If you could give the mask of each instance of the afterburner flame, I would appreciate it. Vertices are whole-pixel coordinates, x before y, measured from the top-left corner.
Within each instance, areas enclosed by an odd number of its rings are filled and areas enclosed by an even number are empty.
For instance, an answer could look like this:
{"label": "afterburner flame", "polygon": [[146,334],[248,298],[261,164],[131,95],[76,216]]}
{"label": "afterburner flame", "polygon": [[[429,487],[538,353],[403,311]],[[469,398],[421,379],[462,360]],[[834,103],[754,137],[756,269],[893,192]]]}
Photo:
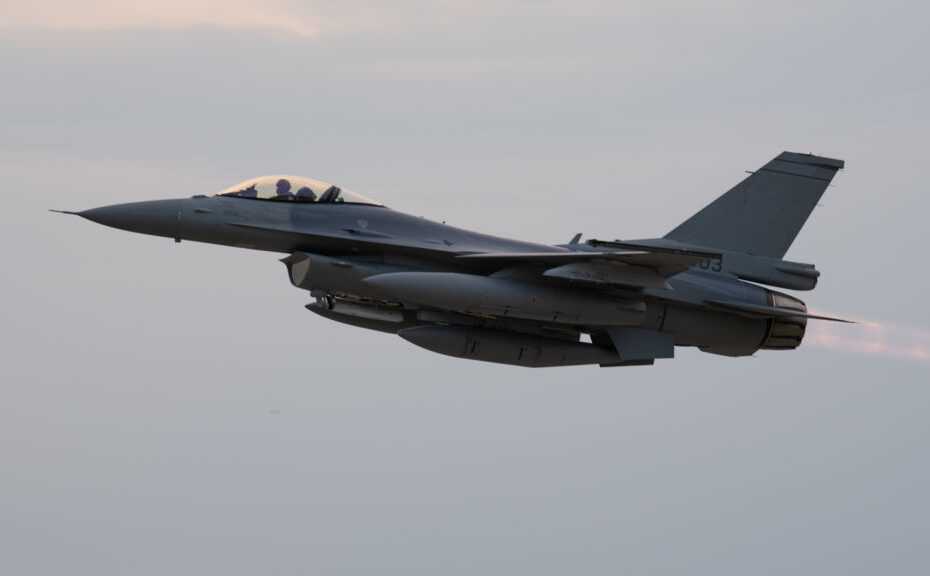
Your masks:
{"label": "afterburner flame", "polygon": [[845,351],[851,353],[930,362],[930,331],[925,328],[873,321],[857,320],[857,324],[842,324],[830,322],[809,322],[804,344]]}

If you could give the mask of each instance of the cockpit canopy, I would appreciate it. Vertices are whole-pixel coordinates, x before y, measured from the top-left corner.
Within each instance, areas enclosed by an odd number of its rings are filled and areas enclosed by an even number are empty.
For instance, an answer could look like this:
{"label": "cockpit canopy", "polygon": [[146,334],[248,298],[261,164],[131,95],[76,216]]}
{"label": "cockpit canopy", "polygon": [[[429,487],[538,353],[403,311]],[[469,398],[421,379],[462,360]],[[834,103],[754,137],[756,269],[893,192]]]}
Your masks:
{"label": "cockpit canopy", "polygon": [[288,201],[310,203],[336,203],[359,204],[382,206],[381,204],[355,193],[323,182],[300,177],[280,176],[266,176],[248,180],[219,192],[217,195],[275,201]]}

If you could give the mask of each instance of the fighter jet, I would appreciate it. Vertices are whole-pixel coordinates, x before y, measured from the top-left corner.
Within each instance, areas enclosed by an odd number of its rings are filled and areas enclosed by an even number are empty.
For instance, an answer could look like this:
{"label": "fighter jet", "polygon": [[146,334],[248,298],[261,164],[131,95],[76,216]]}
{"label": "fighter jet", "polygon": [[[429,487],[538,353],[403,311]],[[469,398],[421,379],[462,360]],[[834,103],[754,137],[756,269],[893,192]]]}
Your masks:
{"label": "fighter jet", "polygon": [[765,286],[802,291],[814,289],[819,276],[816,266],[782,259],[843,161],[807,154],[784,152],[662,237],[628,241],[591,239],[581,243],[579,233],[567,245],[547,246],[481,234],[402,213],[354,192],[319,181],[289,175],[254,178],[213,195],[119,204],[70,213],[118,229],[164,237],[281,253],[291,283],[314,299],[305,308],[323,317],[359,327],[395,334],[427,350],[459,358],[530,367],[582,365],[619,366],[647,365],[674,356],[675,346],[692,346],[709,353],[735,357],[751,355],[760,350],[791,350],[801,345],[808,319],[839,320],[810,314],[802,300]]}

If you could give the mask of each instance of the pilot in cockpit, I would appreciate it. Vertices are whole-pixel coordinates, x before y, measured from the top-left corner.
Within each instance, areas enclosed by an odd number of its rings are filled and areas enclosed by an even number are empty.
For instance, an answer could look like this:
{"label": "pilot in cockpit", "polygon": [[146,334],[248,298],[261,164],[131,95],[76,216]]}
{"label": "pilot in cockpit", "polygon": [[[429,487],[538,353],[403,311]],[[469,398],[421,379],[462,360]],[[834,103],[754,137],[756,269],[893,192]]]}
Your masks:
{"label": "pilot in cockpit", "polygon": [[276,187],[276,199],[285,199],[293,197],[290,191],[291,186],[290,182],[286,179],[282,179],[277,180]]}
{"label": "pilot in cockpit", "polygon": [[298,200],[307,202],[311,202],[316,201],[317,197],[313,190],[308,187],[304,186],[298,190],[296,195]]}
{"label": "pilot in cockpit", "polygon": [[257,199],[257,200],[314,204],[325,204],[338,203],[384,206],[357,194],[323,182],[295,176],[274,175],[261,177],[243,182],[218,193],[219,196]]}

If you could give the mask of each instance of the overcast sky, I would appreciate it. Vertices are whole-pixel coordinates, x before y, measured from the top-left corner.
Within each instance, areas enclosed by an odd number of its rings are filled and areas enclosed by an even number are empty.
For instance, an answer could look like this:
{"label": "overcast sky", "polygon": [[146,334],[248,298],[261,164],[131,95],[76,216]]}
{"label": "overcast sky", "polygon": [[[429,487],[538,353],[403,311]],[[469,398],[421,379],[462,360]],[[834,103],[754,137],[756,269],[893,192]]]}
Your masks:
{"label": "overcast sky", "polygon": [[[924,574],[930,571],[930,361],[926,223],[930,80],[927,68],[929,10],[923,2],[764,1],[760,2],[290,2],[0,2],[0,154],[3,284],[0,324],[0,574],[314,574]],[[47,211],[215,192],[252,176],[286,172],[332,182],[404,211],[479,231],[547,243],[565,243],[576,232],[601,239],[659,237],[782,150],[818,153],[847,161],[786,258],[816,264],[823,274],[817,290],[801,295],[812,309],[867,321],[859,326],[813,327],[800,350],[730,360],[686,349],[650,368],[521,369],[437,356],[391,336],[326,321],[302,309],[310,296],[290,285],[277,255],[129,234]]]}

